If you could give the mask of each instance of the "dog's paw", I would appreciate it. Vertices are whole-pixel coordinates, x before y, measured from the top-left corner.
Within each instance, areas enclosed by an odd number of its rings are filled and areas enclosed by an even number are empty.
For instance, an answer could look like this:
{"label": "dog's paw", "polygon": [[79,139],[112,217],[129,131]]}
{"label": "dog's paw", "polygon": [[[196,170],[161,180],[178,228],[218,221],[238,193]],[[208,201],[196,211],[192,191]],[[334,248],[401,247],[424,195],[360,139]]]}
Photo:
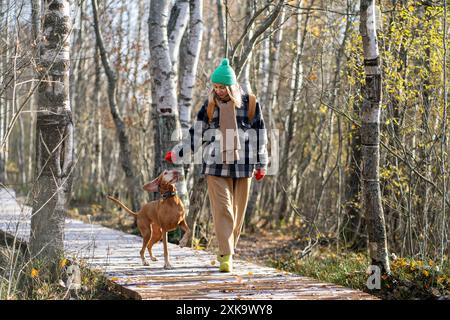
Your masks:
{"label": "dog's paw", "polygon": [[158,259],[155,257],[151,257],[152,262],[153,261],[157,261]]}
{"label": "dog's paw", "polygon": [[164,269],[173,269],[173,267],[170,263],[166,263],[164,266]]}
{"label": "dog's paw", "polygon": [[143,260],[142,262],[144,266],[149,266],[149,264],[147,260]]}

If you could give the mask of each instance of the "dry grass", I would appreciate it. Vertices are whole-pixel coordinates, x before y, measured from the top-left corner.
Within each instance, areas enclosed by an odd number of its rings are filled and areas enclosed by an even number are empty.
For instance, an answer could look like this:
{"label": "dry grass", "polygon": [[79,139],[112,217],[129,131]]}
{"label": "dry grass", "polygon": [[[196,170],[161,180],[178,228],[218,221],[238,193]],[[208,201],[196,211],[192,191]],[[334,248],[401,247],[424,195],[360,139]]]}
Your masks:
{"label": "dry grass", "polygon": [[37,267],[38,263],[29,260],[23,249],[16,249],[5,243],[0,248],[0,300],[100,300],[123,299],[124,297],[115,293],[111,290],[105,278],[98,272],[92,271],[82,266],[79,268],[81,277],[81,286],[78,290],[67,289],[67,270],[71,263],[64,258],[60,264],[61,270],[61,280],[55,283],[46,279],[44,275],[44,270]]}

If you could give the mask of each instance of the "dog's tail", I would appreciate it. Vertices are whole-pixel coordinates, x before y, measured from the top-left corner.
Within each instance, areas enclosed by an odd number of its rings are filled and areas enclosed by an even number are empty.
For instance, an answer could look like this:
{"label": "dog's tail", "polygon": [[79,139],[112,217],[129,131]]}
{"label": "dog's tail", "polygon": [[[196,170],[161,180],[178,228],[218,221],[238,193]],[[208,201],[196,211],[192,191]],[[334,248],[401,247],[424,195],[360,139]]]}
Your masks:
{"label": "dog's tail", "polygon": [[137,213],[134,212],[128,208],[121,202],[119,200],[114,198],[110,196],[107,196],[107,198],[111,200],[120,206],[124,209],[125,209],[126,212],[134,216],[137,216]]}

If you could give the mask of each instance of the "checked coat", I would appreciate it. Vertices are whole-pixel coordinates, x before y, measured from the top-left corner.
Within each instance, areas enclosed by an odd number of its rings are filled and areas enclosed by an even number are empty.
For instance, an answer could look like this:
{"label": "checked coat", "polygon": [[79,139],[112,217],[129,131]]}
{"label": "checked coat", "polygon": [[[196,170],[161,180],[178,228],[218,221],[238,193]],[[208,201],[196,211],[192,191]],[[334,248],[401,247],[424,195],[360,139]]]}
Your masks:
{"label": "checked coat", "polygon": [[[201,156],[202,170],[202,174],[225,177],[237,178],[252,177],[254,169],[262,168],[267,170],[268,161],[267,142],[267,132],[260,105],[257,100],[256,105],[255,114],[250,123],[248,116],[249,96],[246,94],[242,96],[242,103],[240,108],[236,108],[236,118],[239,138],[241,149],[239,153],[240,159],[229,164],[223,163],[220,154],[220,145],[221,135],[219,125],[219,118],[220,110],[216,106],[210,123],[208,120],[207,111],[208,100],[205,101],[199,111],[195,122],[189,130],[190,150],[194,155],[195,164]],[[183,156],[183,150],[179,155]]]}

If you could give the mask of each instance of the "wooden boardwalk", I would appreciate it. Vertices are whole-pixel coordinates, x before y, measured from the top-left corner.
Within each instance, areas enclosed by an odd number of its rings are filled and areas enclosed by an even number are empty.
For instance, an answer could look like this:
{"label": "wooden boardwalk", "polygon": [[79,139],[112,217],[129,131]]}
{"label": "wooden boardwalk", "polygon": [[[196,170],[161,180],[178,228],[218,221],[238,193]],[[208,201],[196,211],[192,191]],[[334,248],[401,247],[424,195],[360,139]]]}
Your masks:
{"label": "wooden boardwalk", "polygon": [[[240,260],[234,261],[235,273],[220,273],[214,262],[215,254],[181,247],[169,243],[169,251],[174,269],[166,270],[162,267],[164,262],[161,242],[155,245],[153,251],[159,261],[153,262],[149,259],[150,266],[143,266],[138,253],[142,244],[142,238],[98,225],[88,224],[72,219],[66,219],[65,236],[65,249],[67,258],[78,261],[82,260],[92,269],[102,271],[114,288],[129,298],[138,299],[206,299],[225,300],[246,299],[309,300],[322,299],[345,300],[371,300],[376,298],[366,293],[300,276]],[[0,189],[0,232],[13,236],[16,235],[19,240],[26,243],[29,238],[31,208],[18,205],[13,191]]]}

